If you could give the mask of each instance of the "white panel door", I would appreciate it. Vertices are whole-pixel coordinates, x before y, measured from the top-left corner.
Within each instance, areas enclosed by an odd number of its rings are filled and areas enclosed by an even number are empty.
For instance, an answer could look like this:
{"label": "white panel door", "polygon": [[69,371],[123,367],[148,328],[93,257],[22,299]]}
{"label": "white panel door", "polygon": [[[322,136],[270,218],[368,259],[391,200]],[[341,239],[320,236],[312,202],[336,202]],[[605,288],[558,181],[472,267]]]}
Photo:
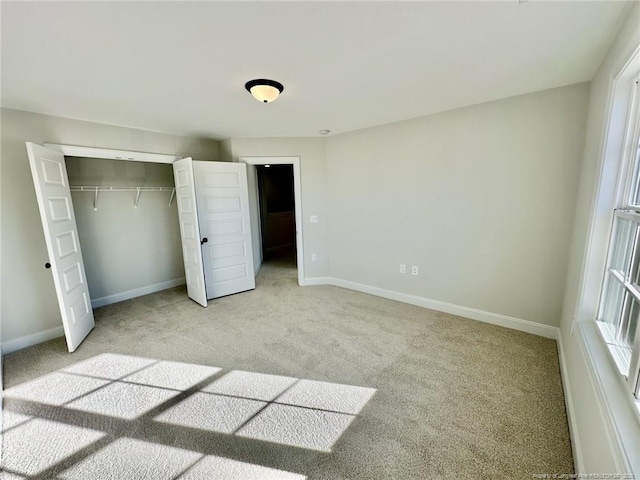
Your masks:
{"label": "white panel door", "polygon": [[204,243],[202,247],[207,297],[211,299],[244,291],[254,289],[255,283],[249,211],[246,164],[242,163],[193,161],[200,228]]}
{"label": "white panel door", "polygon": [[49,257],[46,267],[51,268],[69,352],[73,352],[93,328],[95,324],[79,240],[64,157],[61,153],[27,142],[26,145]]}
{"label": "white panel door", "polygon": [[179,220],[188,297],[205,307],[207,306],[207,297],[205,287],[201,241],[198,220],[198,213],[196,203],[196,193],[194,179],[193,162],[191,158],[184,158],[173,163],[176,197]]}

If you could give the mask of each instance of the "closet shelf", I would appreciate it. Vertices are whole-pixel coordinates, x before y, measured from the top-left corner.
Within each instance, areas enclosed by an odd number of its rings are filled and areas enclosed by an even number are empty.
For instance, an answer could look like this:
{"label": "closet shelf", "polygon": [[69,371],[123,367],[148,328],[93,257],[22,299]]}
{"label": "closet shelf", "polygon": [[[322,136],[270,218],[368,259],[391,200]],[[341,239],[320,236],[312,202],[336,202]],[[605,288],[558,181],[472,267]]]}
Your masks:
{"label": "closet shelf", "polygon": [[134,207],[137,208],[141,192],[171,192],[171,198],[170,196],[169,207],[172,203],[175,195],[175,187],[165,187],[143,186],[136,187],[116,186],[70,186],[70,190],[76,192],[81,191],[94,193],[94,210],[97,210],[98,196],[99,192],[136,192],[136,195],[134,203]]}

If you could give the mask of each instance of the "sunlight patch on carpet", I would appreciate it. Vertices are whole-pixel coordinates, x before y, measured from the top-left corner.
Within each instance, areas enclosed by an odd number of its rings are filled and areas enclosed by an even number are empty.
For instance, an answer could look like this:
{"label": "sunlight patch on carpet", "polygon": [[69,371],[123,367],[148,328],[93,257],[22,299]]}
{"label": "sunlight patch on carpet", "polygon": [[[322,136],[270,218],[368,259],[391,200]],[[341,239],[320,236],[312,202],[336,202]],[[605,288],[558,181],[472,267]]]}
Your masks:
{"label": "sunlight patch on carpet", "polygon": [[290,386],[298,380],[296,378],[290,377],[266,374],[234,370],[203,389],[203,391],[253,399],[269,401],[275,398]]}
{"label": "sunlight patch on carpet", "polygon": [[6,390],[3,395],[4,397],[21,399],[45,404],[58,406],[64,404],[103,386],[107,385],[109,382],[105,380],[76,376],[64,373],[55,372],[50,374],[40,377],[32,381],[21,384]]}
{"label": "sunlight patch on carpet", "polygon": [[119,354],[105,353],[90,358],[63,369],[63,371],[76,374],[87,375],[111,380],[115,380],[131,374],[147,366],[154,364],[157,360]]}
{"label": "sunlight patch on carpet", "polygon": [[[230,443],[236,437],[329,453],[376,391],[371,388],[302,379],[286,376],[234,370],[206,385],[221,369],[217,367],[112,354],[102,354],[64,369],[6,390],[4,396],[15,411],[5,410],[5,465],[10,475],[36,476],[48,468],[54,468],[60,479],[95,479],[203,480],[207,479],[234,480],[304,480],[307,476],[263,466],[178,448],[170,442],[155,443],[129,438],[128,433],[118,434],[89,455],[83,449],[105,436],[105,432],[91,429],[118,418],[118,430],[137,433],[153,415],[154,428],[188,434],[183,428],[228,435]],[[21,413],[20,400],[45,404],[49,410],[73,419],[73,415],[90,428],[52,421]],[[39,405],[26,404],[29,409]],[[91,413],[102,417],[92,419]]]}
{"label": "sunlight patch on carpet", "polygon": [[8,472],[4,472],[0,471],[0,480],[25,480],[28,478],[27,477],[16,475]]}
{"label": "sunlight patch on carpet", "polygon": [[111,480],[129,479],[142,480],[173,480],[204,455],[196,452],[128,438],[121,438],[103,448],[61,473],[58,477],[68,480],[86,480],[90,479]]}
{"label": "sunlight patch on carpet", "polygon": [[70,408],[103,415],[111,416],[123,419],[133,419],[149,411],[177,395],[176,391],[133,384],[115,382],[107,386],[74,401],[66,405]]}
{"label": "sunlight patch on carpet", "polygon": [[350,415],[276,404],[271,404],[245,426],[236,434],[239,436],[303,448],[330,452],[335,443],[348,427],[355,417]]}
{"label": "sunlight patch on carpet", "polygon": [[32,419],[33,417],[10,411],[3,411],[2,420],[2,432],[5,432],[12,428],[16,426],[24,423]]}
{"label": "sunlight patch on carpet", "polygon": [[220,368],[201,365],[178,362],[161,361],[146,368],[123,378],[122,381],[135,383],[149,386],[158,387],[183,391],[190,388],[209,377],[219,372]]}
{"label": "sunlight patch on carpet", "polygon": [[286,404],[357,415],[374,394],[377,390],[370,388],[324,382],[303,379],[275,400],[278,403]]}
{"label": "sunlight patch on carpet", "polygon": [[197,392],[154,418],[160,422],[230,434],[236,430],[266,405],[266,402],[223,396],[207,393]]}
{"label": "sunlight patch on carpet", "polygon": [[180,476],[178,480],[305,480],[307,476],[257,465],[216,456],[207,456],[198,462],[184,474]]}
{"label": "sunlight patch on carpet", "polygon": [[40,419],[33,419],[8,431],[4,434],[3,457],[3,468],[19,474],[28,476],[37,474],[103,437],[104,433],[98,431]]}

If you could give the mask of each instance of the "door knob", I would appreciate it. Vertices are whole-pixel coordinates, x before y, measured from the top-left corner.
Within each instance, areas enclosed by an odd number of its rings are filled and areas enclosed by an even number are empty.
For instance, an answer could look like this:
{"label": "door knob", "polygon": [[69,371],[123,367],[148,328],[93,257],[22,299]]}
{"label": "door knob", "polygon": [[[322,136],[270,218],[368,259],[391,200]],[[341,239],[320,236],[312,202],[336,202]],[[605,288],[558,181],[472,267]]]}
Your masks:
{"label": "door knob", "polygon": [[201,245],[208,242],[208,238],[204,237],[201,241]]}
{"label": "door knob", "polygon": [[44,266],[45,266],[46,269],[50,269],[51,268],[51,264],[48,262],[46,262]]}

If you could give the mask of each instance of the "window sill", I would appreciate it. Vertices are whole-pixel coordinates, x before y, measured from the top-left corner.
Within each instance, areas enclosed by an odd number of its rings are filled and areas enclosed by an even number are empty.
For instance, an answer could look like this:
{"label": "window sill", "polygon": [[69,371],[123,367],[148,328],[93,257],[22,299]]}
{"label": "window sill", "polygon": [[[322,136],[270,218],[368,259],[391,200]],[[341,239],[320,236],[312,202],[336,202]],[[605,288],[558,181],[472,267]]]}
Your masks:
{"label": "window sill", "polygon": [[[597,448],[610,448],[611,457],[616,466],[615,473],[632,473],[640,480],[640,467],[638,453],[640,449],[640,406],[631,394],[624,377],[619,372],[617,365],[595,320],[576,322],[573,334],[581,345],[586,365],[594,390],[597,406],[596,410],[588,410],[587,416],[579,418],[581,422],[590,422],[601,423],[605,430],[602,442]],[[586,434],[581,432],[577,441],[593,447],[591,438]],[[576,425],[576,432],[580,431],[580,425]]]}
{"label": "window sill", "polygon": [[615,327],[602,321],[596,321],[596,325],[604,342],[606,345],[610,355],[620,373],[626,380],[629,372],[632,348],[623,347],[618,345],[615,339]]}
{"label": "window sill", "polygon": [[618,381],[625,390],[630,401],[635,408],[634,409],[636,419],[640,424],[640,399],[636,399],[631,393],[627,384],[627,380],[630,364],[631,352],[630,348],[621,347],[615,344],[615,328],[611,325],[601,321],[595,321],[596,329],[599,333],[600,339],[604,344],[608,353],[609,360],[616,368],[619,374]]}

